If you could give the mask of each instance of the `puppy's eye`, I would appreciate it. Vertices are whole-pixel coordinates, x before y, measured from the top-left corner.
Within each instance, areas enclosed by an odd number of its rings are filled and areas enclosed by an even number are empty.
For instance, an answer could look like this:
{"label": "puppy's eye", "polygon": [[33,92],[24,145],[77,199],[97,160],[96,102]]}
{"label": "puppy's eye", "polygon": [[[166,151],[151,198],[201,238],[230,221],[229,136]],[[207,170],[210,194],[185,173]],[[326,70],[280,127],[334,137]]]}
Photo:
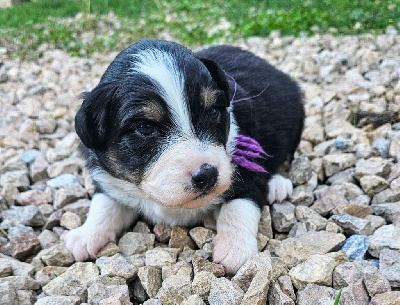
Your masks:
{"label": "puppy's eye", "polygon": [[142,123],[144,124],[139,125],[136,130],[139,135],[147,137],[155,135],[157,132],[156,128],[152,125],[147,123]]}
{"label": "puppy's eye", "polygon": [[221,116],[221,108],[219,107],[215,107],[211,109],[211,115],[214,120],[219,120]]}

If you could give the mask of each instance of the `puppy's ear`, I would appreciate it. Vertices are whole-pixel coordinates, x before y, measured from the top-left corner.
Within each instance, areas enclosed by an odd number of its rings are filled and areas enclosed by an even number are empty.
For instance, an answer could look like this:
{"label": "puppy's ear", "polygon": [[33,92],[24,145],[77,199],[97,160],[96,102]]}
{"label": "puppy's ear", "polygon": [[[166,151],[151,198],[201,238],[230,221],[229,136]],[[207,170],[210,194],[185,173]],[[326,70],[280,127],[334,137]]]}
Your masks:
{"label": "puppy's ear", "polygon": [[216,84],[219,88],[225,92],[227,103],[226,107],[230,107],[230,101],[229,86],[224,72],[218,64],[212,60],[203,58],[199,58],[199,60],[203,63],[210,73]]}
{"label": "puppy's ear", "polygon": [[86,92],[82,94],[83,102],[81,107],[75,117],[75,128],[78,135],[85,146],[91,149],[102,150],[105,148],[110,122],[111,113],[111,109],[113,102],[116,89],[110,86],[99,85],[90,92]]}

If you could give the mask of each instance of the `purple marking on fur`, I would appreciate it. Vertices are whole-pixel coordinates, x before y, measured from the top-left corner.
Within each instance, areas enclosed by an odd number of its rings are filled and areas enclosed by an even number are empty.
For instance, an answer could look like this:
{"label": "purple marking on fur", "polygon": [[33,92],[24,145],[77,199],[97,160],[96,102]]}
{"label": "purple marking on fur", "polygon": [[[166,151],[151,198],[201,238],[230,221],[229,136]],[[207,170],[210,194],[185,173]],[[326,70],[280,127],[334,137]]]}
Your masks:
{"label": "purple marking on fur", "polygon": [[[233,162],[242,167],[252,171],[263,172],[267,172],[264,168],[248,158],[252,158],[256,159],[260,158],[264,158],[262,155],[269,157],[269,156],[263,149],[259,143],[254,139],[250,137],[243,135],[236,135],[236,146],[232,158]],[[235,100],[237,89],[237,83],[234,77],[230,75],[224,71],[227,77],[229,77],[234,83],[234,92],[230,104],[243,101],[249,100],[256,97],[260,96],[269,86],[268,84],[259,94],[249,97]]]}
{"label": "purple marking on fur", "polygon": [[232,158],[233,161],[238,165],[252,171],[263,172],[267,172],[263,167],[249,160],[242,156],[237,156],[233,155]]}
{"label": "purple marking on fur", "polygon": [[264,158],[259,154],[261,153],[256,152],[248,151],[237,148],[236,147],[234,153],[237,155],[245,156],[255,158]]}

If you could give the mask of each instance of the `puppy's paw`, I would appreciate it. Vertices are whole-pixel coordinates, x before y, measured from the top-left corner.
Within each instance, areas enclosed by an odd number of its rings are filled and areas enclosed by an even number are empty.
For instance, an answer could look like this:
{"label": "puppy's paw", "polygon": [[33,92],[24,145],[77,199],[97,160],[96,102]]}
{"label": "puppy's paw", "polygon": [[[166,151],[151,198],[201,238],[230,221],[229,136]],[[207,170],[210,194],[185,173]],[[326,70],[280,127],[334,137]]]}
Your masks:
{"label": "puppy's paw", "polygon": [[256,238],[248,234],[240,236],[241,235],[232,235],[232,232],[222,232],[217,234],[213,240],[214,247],[213,252],[213,260],[214,262],[222,264],[225,268],[226,273],[231,274],[235,274],[240,267],[252,256],[258,252],[257,243]]}
{"label": "puppy's paw", "polygon": [[288,179],[278,174],[273,176],[271,180],[268,183],[269,192],[268,195],[268,200],[270,204],[274,203],[276,200],[276,202],[280,202],[284,200],[285,198],[290,197],[293,191],[293,187],[292,182]]}
{"label": "puppy's paw", "polygon": [[67,233],[64,240],[66,244],[67,249],[72,253],[76,261],[84,261],[90,258],[90,257],[94,258],[100,249],[101,250],[107,243],[115,241],[116,235],[111,232],[106,231],[84,225]]}

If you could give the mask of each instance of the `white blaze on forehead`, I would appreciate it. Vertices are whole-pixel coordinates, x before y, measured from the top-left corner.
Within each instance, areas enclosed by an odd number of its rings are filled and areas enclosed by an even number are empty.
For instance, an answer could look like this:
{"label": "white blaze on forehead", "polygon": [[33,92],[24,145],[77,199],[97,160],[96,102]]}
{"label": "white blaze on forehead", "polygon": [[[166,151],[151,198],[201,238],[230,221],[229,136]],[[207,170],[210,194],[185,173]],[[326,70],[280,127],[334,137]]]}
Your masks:
{"label": "white blaze on forehead", "polygon": [[184,133],[193,133],[193,126],[191,122],[184,89],[184,78],[178,67],[175,59],[168,52],[156,49],[148,49],[132,56],[135,61],[133,69],[132,69],[134,73],[138,73],[149,77],[168,106],[174,118],[176,125],[180,127]]}

